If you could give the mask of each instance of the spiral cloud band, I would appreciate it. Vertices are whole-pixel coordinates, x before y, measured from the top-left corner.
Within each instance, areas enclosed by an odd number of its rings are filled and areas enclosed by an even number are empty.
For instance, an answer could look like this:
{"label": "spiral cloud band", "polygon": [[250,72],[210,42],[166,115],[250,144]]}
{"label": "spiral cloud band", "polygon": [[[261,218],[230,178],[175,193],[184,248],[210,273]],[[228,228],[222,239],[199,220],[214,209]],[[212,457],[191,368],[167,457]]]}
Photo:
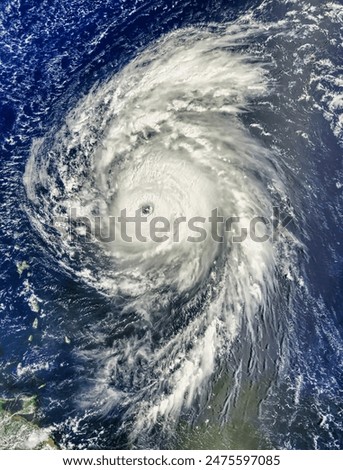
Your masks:
{"label": "spiral cloud band", "polygon": [[[123,426],[134,440],[142,430],[152,431],[155,426],[174,427],[180,416],[196,404],[204,404],[211,392],[211,384],[222,364],[229,357],[243,330],[253,349],[258,349],[263,337],[263,319],[269,314],[267,324],[277,322],[275,311],[269,308],[277,287],[279,270],[285,253],[291,254],[297,242],[285,229],[280,237],[259,243],[247,237],[234,244],[225,232],[219,242],[210,236],[191,243],[189,224],[177,224],[177,239],[170,237],[157,244],[151,238],[147,226],[142,225],[143,242],[128,223],[125,235],[131,239],[128,244],[121,233],[109,243],[99,237],[85,243],[81,233],[71,238],[62,236],[62,229],[56,221],[65,218],[72,208],[84,220],[101,220],[103,233],[109,233],[111,218],[143,216],[168,221],[174,234],[177,220],[202,220],[205,231],[211,233],[211,215],[235,220],[234,234],[240,234],[256,216],[272,221],[273,208],[286,199],[283,172],[278,163],[277,153],[266,149],[245,127],[243,117],[272,91],[265,65],[252,58],[244,49],[250,36],[262,34],[265,28],[244,22],[219,27],[182,29],[171,33],[143,51],[120,71],[105,82],[96,84],[67,115],[65,122],[34,145],[25,176],[26,189],[31,202],[30,217],[61,267],[104,295],[118,300],[120,306],[108,322],[118,333],[115,341],[101,350],[84,350],[83,359],[96,364],[94,376],[82,392],[82,407],[96,402],[96,412],[107,414],[119,409],[124,410]],[[257,351],[249,367],[259,367],[259,355]]]}

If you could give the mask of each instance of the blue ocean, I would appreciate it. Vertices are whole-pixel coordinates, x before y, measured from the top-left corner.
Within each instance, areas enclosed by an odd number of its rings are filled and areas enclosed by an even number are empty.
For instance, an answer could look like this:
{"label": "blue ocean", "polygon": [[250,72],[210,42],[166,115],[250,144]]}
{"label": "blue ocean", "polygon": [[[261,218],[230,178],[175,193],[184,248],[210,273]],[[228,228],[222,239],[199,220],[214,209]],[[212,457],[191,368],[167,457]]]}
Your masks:
{"label": "blue ocean", "polygon": [[[0,6],[0,181],[1,185],[0,230],[0,449],[44,448],[46,442],[60,449],[343,449],[343,260],[342,241],[343,51],[343,6],[339,0],[42,0],[2,0]],[[128,244],[122,234],[110,242],[104,236],[90,237],[83,230],[118,216],[123,209],[169,220],[206,220],[202,234],[213,228],[211,214],[235,221],[219,241],[211,237],[190,243],[188,228],[178,223],[178,238],[144,242],[133,237]],[[258,216],[273,232],[273,236],[262,236],[262,225],[254,224],[259,236],[246,232]],[[26,432],[12,431],[8,415],[17,411]],[[29,401],[31,410],[19,410]],[[78,222],[71,220],[70,213],[77,214]]]}

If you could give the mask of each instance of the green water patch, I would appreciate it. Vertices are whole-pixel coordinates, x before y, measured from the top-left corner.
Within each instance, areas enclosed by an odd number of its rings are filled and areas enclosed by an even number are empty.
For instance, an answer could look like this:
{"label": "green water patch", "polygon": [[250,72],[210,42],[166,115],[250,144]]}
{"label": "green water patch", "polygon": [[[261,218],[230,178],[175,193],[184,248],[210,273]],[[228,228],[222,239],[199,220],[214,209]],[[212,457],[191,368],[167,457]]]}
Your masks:
{"label": "green water patch", "polygon": [[[270,385],[270,380],[266,378],[255,383],[247,382],[235,396],[233,392],[230,397],[230,391],[234,390],[234,383],[232,378],[224,374],[216,383],[208,403],[200,417],[193,425],[183,422],[178,427],[176,439],[176,448],[188,450],[192,449],[197,450],[238,450],[269,449],[273,447],[261,430],[259,420],[259,408],[261,401],[265,396]],[[222,416],[229,399],[230,405],[224,417]]]}

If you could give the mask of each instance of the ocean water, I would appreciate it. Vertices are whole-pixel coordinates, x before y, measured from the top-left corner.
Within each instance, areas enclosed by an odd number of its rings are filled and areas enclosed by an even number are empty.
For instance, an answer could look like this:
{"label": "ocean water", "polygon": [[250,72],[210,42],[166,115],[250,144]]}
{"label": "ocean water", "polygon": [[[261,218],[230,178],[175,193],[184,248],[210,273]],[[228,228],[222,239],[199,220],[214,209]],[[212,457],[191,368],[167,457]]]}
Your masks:
{"label": "ocean water", "polygon": [[[339,1],[293,0],[239,1],[73,1],[2,1],[0,5],[1,284],[0,289],[0,398],[6,403],[35,397],[35,410],[29,418],[34,433],[51,437],[57,447],[71,449],[183,448],[216,449],[342,449],[343,421],[342,398],[342,150],[343,122],[342,5]],[[257,216],[272,221],[273,235],[261,244],[250,238],[235,244],[227,234],[220,243],[209,237],[199,243],[189,242],[184,228],[177,242],[149,243],[88,239],[81,231],[66,232],[65,220],[71,210],[90,220],[116,218],[124,207],[130,214],[143,207],[162,217],[209,217],[216,208],[222,217],[240,217],[235,233]],[[13,432],[13,447],[32,448],[29,432],[21,439]]]}

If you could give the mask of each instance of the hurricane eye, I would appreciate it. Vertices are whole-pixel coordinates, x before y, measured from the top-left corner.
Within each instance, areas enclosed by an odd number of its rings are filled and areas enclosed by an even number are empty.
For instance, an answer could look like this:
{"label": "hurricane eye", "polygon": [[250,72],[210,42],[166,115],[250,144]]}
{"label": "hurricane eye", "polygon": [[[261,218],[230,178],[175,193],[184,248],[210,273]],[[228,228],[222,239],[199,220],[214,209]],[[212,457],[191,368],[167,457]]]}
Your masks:
{"label": "hurricane eye", "polygon": [[152,214],[154,209],[152,204],[145,204],[141,207],[141,211],[144,216],[147,216]]}

